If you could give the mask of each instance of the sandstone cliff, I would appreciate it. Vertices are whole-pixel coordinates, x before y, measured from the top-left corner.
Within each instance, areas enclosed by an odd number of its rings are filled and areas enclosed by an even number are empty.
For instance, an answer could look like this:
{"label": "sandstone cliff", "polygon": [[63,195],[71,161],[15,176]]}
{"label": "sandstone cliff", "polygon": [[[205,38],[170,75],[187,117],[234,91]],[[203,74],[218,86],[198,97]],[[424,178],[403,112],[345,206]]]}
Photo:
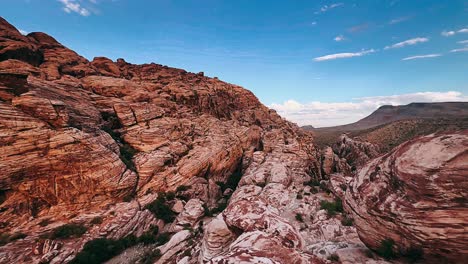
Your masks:
{"label": "sandstone cliff", "polygon": [[[351,177],[333,186],[335,172],[349,173],[352,167],[330,149],[322,153],[317,150],[310,134],[283,119],[265,106],[247,89],[212,78],[157,64],[133,65],[119,58],[116,62],[103,57],[87,60],[44,33],[33,33],[23,36],[8,22],[0,18],[0,232],[0,263],[144,263],[329,263],[333,261],[344,263],[387,263],[368,249],[361,241],[349,215],[342,210],[341,201],[329,193],[322,181],[331,179],[333,193],[341,197],[348,197],[347,184]],[[340,147],[341,154],[363,167],[377,154],[372,147],[345,139]],[[362,232],[363,241],[372,248],[375,243]],[[355,211],[359,231],[365,222]],[[351,200],[345,205],[352,213],[353,208]]]}

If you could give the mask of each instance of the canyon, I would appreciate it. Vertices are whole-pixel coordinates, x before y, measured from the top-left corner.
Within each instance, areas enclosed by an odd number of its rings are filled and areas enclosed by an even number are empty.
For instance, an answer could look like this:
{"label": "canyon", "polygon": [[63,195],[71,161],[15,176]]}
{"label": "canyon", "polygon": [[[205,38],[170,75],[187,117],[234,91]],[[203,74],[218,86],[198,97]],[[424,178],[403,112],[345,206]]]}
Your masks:
{"label": "canyon", "polygon": [[[322,149],[317,146],[313,134],[284,119],[261,103],[253,93],[241,87],[204,75],[153,63],[140,65],[99,57],[89,61],[61,44],[51,36],[37,32],[24,35],[0,17],[0,232],[0,263],[333,263],[403,263],[416,257],[425,263],[466,262],[468,255],[466,236],[467,220],[468,132],[464,129],[416,137],[390,150],[383,150],[377,145],[344,135],[331,146]],[[111,251],[92,252],[104,248]]]}

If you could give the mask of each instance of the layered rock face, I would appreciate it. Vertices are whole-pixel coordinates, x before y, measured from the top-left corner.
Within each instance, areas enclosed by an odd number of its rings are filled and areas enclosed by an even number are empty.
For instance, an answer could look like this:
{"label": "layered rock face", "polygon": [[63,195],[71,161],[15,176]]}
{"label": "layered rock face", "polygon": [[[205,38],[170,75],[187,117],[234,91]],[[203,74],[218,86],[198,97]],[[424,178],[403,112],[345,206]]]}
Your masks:
{"label": "layered rock face", "polygon": [[[141,263],[148,253],[159,253],[151,262],[160,263],[324,263],[339,259],[343,263],[387,263],[369,251],[360,240],[354,226],[345,223],[348,218],[333,197],[319,188],[316,183],[324,179],[339,179],[328,175],[338,172],[348,172],[352,169],[347,158],[361,167],[378,153],[371,147],[344,138],[338,150],[328,149],[322,153],[315,148],[311,135],[279,117],[276,113],[262,105],[252,93],[238,86],[182,70],[156,64],[133,65],[119,58],[116,62],[99,56],[90,62],[43,33],[34,33],[24,36],[0,17],[0,232],[0,263],[68,263],[74,259],[87,242],[102,238],[114,241],[125,239],[156,239],[155,229],[159,231],[158,242],[132,244],[108,263]],[[71,236],[56,235],[63,224],[74,224],[82,231]],[[355,209],[360,229],[368,218]],[[366,198],[357,196],[346,205],[352,208]],[[334,203],[335,212],[324,207],[323,203]],[[351,195],[343,188],[336,195],[343,197]],[[464,174],[451,167],[447,167],[447,172]],[[363,231],[362,237],[372,248],[372,244]],[[458,168],[452,159],[441,157],[449,163]],[[453,202],[461,201],[455,194]],[[438,183],[430,188],[439,190]],[[168,236],[161,240],[161,232]],[[443,205],[443,200],[433,200]],[[339,186],[347,183],[336,181]]]}
{"label": "layered rock face", "polygon": [[[279,211],[296,200],[296,188],[304,189],[302,183],[317,175],[320,165],[317,160],[311,137],[261,104],[253,94],[243,88],[197,74],[156,64],[134,65],[120,59],[116,62],[103,58],[95,58],[91,63],[44,33],[34,33],[24,36],[4,20],[0,19],[0,157],[1,231],[7,234],[25,234],[26,238],[9,242],[0,249],[0,263],[36,262],[65,263],[73,259],[87,241],[101,237],[117,239],[130,235],[139,236],[155,226],[166,232],[176,233],[170,241],[160,249],[163,255],[158,261],[162,263],[179,261],[180,250],[193,249],[192,264],[201,261],[218,262],[226,257],[233,263],[243,258],[308,263],[318,259],[308,247],[293,220],[297,204],[284,213]],[[166,224],[144,208],[158,197],[158,191],[172,191],[185,185],[184,196],[188,201],[176,200],[171,209],[178,214],[173,223]],[[47,239],[43,237],[65,223],[79,224],[88,228],[83,236],[66,239]],[[230,199],[228,210],[214,221],[204,213],[225,203]],[[192,234],[184,229],[199,225],[208,230],[194,243]],[[261,210],[262,219],[250,219],[250,210]],[[243,250],[251,246],[259,247],[245,257]],[[229,240],[219,243],[215,237],[219,232]],[[353,243],[361,245],[354,232]],[[239,189],[235,188],[244,173]],[[324,251],[323,259],[332,253]],[[259,197],[250,197],[249,190]],[[319,210],[315,197],[315,211]],[[266,254],[273,247],[278,250]]]}
{"label": "layered rock face", "polygon": [[401,145],[388,154],[373,160],[363,167],[352,181],[345,194],[345,207],[353,216],[360,237],[370,248],[377,249],[382,246],[382,241],[393,241],[392,251],[396,254],[411,254],[417,251],[423,251],[426,261],[437,263],[445,262],[464,263],[468,260],[468,243],[466,237],[468,210],[466,206],[468,167],[468,131],[451,134],[440,134],[425,136],[412,140]]}

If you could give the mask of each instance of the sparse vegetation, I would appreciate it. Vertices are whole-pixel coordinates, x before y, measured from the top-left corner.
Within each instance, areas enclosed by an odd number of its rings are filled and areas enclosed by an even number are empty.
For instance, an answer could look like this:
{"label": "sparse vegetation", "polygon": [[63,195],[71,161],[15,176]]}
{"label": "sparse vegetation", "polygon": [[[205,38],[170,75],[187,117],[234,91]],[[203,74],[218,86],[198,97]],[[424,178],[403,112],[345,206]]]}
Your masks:
{"label": "sparse vegetation", "polygon": [[312,180],[303,183],[304,186],[309,186],[313,187],[316,186],[320,186],[320,181],[316,179],[310,179]]}
{"label": "sparse vegetation", "polygon": [[395,244],[393,240],[391,239],[386,239],[382,241],[379,247],[376,252],[381,256],[386,259],[391,259],[395,258],[396,255],[393,248]]}
{"label": "sparse vegetation", "polygon": [[154,263],[156,259],[160,258],[162,254],[161,253],[159,249],[155,249],[153,250],[147,251],[140,260],[142,264],[152,264]]}
{"label": "sparse vegetation", "polygon": [[404,256],[406,257],[409,263],[415,263],[419,261],[423,258],[423,251],[421,248],[413,247],[411,248],[405,252]]}
{"label": "sparse vegetation", "polygon": [[94,217],[91,221],[90,224],[94,225],[101,224],[103,221],[102,217],[96,216],[98,217]]}
{"label": "sparse vegetation", "polygon": [[352,226],[354,221],[353,219],[347,216],[346,216],[342,218],[341,222],[343,226]]}
{"label": "sparse vegetation", "polygon": [[337,198],[334,202],[329,202],[325,200],[322,200],[320,203],[320,208],[326,210],[329,217],[334,216],[338,213],[344,212],[343,211],[342,203],[341,199]]}
{"label": "sparse vegetation", "polygon": [[50,219],[44,219],[39,222],[39,226],[43,227],[47,226],[51,223]]}
{"label": "sparse vegetation", "polygon": [[338,255],[334,253],[335,254],[331,254],[328,258],[328,260],[332,261],[333,262],[337,262],[339,261],[339,257]]}
{"label": "sparse vegetation", "polygon": [[7,233],[3,233],[1,234],[0,235],[0,246],[6,245],[7,244],[16,240],[23,239],[27,237],[27,235],[23,233],[15,233],[11,235]]}
{"label": "sparse vegetation", "polygon": [[[76,264],[94,264],[103,263],[121,253],[128,248],[140,244],[152,244],[161,245],[167,243],[171,237],[171,233],[162,233],[158,235],[158,227],[153,227],[141,236],[137,238],[135,236],[131,235],[121,239],[116,240],[103,238],[94,239],[86,243],[82,251],[69,263]],[[144,263],[152,263],[154,262],[149,262],[161,256],[159,250],[154,250],[145,255],[142,259]]]}
{"label": "sparse vegetation", "polygon": [[176,189],[176,193],[182,192],[186,191],[190,189],[190,186],[182,185],[178,186]]}
{"label": "sparse vegetation", "polygon": [[53,230],[52,234],[49,236],[53,239],[65,239],[69,238],[80,237],[85,233],[86,233],[87,229],[86,227],[80,224],[65,224]]}
{"label": "sparse vegetation", "polygon": [[297,213],[295,216],[295,219],[300,222],[304,222],[303,216],[301,214]]}
{"label": "sparse vegetation", "polygon": [[78,253],[74,259],[69,263],[74,264],[97,264],[102,263],[121,253],[126,248],[131,245],[127,245],[125,239],[121,240],[115,240],[103,238],[99,238],[90,241],[85,244],[82,251]]}
{"label": "sparse vegetation", "polygon": [[152,202],[145,207],[145,209],[147,209],[154,214],[155,217],[162,220],[166,223],[170,223],[174,220],[176,215],[166,203],[169,199],[170,198],[174,199],[175,195],[173,192],[172,195],[168,195],[165,193],[159,193],[157,199]]}

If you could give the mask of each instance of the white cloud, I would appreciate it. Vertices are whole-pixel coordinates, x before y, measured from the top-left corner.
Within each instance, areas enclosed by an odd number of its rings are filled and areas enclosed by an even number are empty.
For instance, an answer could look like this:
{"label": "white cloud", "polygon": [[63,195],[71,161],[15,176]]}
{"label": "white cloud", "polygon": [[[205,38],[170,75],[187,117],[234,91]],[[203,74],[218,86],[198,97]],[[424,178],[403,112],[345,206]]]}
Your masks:
{"label": "white cloud", "polygon": [[441,32],[441,35],[447,37],[455,35],[461,33],[468,33],[468,28],[462,28],[462,29],[455,31],[456,30],[449,31],[445,31]]}
{"label": "white cloud", "polygon": [[18,29],[19,32],[23,35],[27,35],[29,32],[26,31],[21,29]]}
{"label": "white cloud", "polygon": [[404,60],[412,60],[417,59],[430,58],[439,57],[443,55],[441,54],[428,54],[426,55],[420,55],[408,57],[401,59]]}
{"label": "white cloud", "polygon": [[405,41],[394,44],[390,46],[386,46],[384,49],[401,48],[405,46],[414,45],[419,43],[423,43],[429,41],[429,39],[428,38],[416,37],[418,38],[409,39]]}
{"label": "white cloud", "polygon": [[396,24],[409,20],[411,17],[409,16],[405,16],[407,17],[401,17],[394,19],[393,19],[387,23],[391,25]]}
{"label": "white cloud", "polygon": [[459,44],[468,44],[468,40],[465,40],[461,41],[456,42]]}
{"label": "white cloud", "polygon": [[322,127],[340,125],[355,122],[369,115],[379,107],[383,105],[403,105],[415,102],[438,102],[461,101],[468,101],[468,95],[455,91],[447,92],[423,92],[386,96],[363,97],[354,99],[350,102],[331,103],[319,102],[300,103],[294,100],[289,100],[281,104],[272,103],[269,107],[276,110],[279,114],[287,119],[300,125],[312,125],[315,127]]}
{"label": "white cloud", "polygon": [[457,33],[454,31],[443,31],[441,34],[441,35],[446,37],[455,35]]}
{"label": "white cloud", "polygon": [[60,2],[64,5],[63,10],[67,13],[75,12],[76,13],[82,16],[88,16],[91,14],[90,11],[85,8],[81,7],[81,5],[74,0],[57,0]]}
{"label": "white cloud", "polygon": [[324,13],[330,10],[344,5],[344,3],[336,3],[329,5],[325,5],[320,8],[320,11],[315,12],[315,14]]}
{"label": "white cloud", "polygon": [[338,59],[347,58],[364,56],[364,55],[375,52],[374,48],[369,50],[364,50],[360,52],[350,53],[342,53],[332,54],[314,58],[314,61],[318,61],[316,62],[322,61]]}
{"label": "white cloud", "polygon": [[449,52],[467,52],[468,51],[468,47],[463,47],[465,48],[455,49],[454,49]]}
{"label": "white cloud", "polygon": [[337,36],[333,39],[337,42],[339,42],[345,40],[345,37],[343,35],[339,35]]}
{"label": "white cloud", "polygon": [[317,25],[317,23],[318,22],[314,21],[310,24],[313,26]]}

